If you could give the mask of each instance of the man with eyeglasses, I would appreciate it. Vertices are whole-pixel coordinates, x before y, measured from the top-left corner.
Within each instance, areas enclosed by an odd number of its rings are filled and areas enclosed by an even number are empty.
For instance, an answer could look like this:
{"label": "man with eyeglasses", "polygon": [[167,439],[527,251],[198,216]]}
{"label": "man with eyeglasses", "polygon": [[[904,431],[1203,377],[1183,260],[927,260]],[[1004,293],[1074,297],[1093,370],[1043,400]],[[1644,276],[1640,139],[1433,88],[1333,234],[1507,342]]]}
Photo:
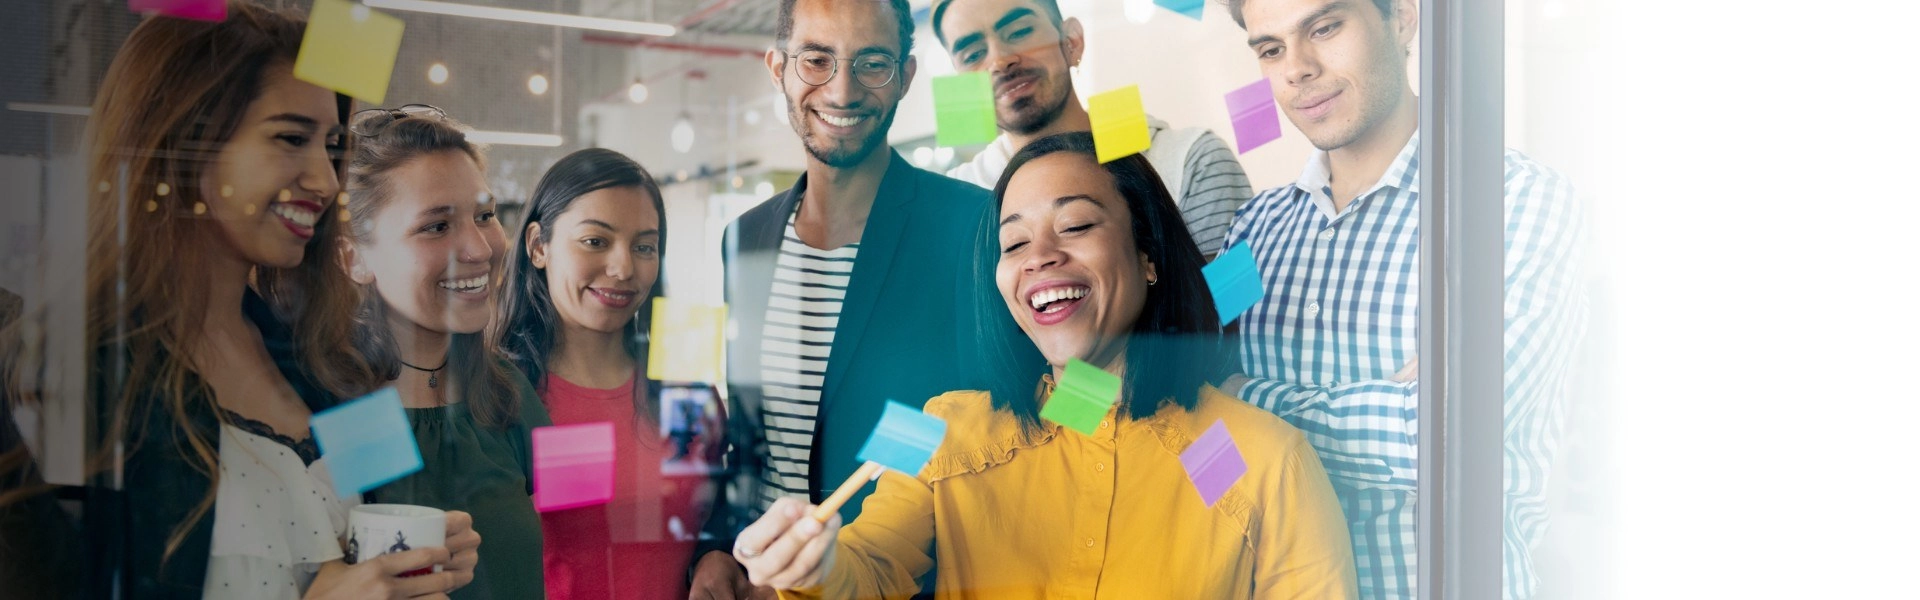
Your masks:
{"label": "man with eyeglasses", "polygon": [[[1285,115],[1317,149],[1295,183],[1257,194],[1236,216],[1226,243],[1249,242],[1267,294],[1240,319],[1243,375],[1230,378],[1223,387],[1228,393],[1275,412],[1307,433],[1334,483],[1351,532],[1362,598],[1413,598],[1417,573],[1418,339],[1420,174],[1418,100],[1406,74],[1411,44],[1420,27],[1416,0],[1228,0],[1230,14],[1247,32],[1249,46]],[[1531,555],[1547,527],[1545,488],[1567,409],[1570,363],[1585,327],[1585,282],[1580,269],[1581,213],[1570,183],[1558,173],[1511,149],[1505,153],[1504,390],[1504,399],[1504,598],[1531,599],[1536,587]]]}
{"label": "man with eyeglasses", "polygon": [[[1063,17],[1056,0],[937,0],[931,15],[932,28],[950,54],[954,69],[963,72],[987,72],[991,77],[998,126],[1003,133],[968,162],[951,169],[946,175],[991,189],[995,186],[1011,157],[1030,142],[1056,133],[1092,131],[1089,116],[1075,90],[1068,70],[1078,65],[1086,46],[1080,21]],[[1251,186],[1237,158],[1219,136],[1203,128],[1177,128],[1149,116],[1150,148],[1143,153],[1177,202],[1192,237],[1208,257],[1217,253],[1234,212],[1252,196]]]}
{"label": "man with eyeglasses", "polygon": [[[911,54],[914,25],[908,0],[781,0],[775,46],[765,57],[772,84],[785,95],[790,123],[808,153],[806,172],[792,187],[744,214],[727,228],[724,250],[732,335],[727,352],[733,458],[728,501],[717,506],[693,579],[694,597],[728,597],[750,593],[744,574],[730,556],[732,536],[781,496],[801,496],[816,504],[838,488],[862,463],[855,458],[889,399],[917,407],[943,392],[971,387],[962,379],[969,354],[977,237],[991,202],[985,189],[916,168],[887,146],[887,134],[917,66]],[[851,522],[870,486],[842,507],[841,518]]]}

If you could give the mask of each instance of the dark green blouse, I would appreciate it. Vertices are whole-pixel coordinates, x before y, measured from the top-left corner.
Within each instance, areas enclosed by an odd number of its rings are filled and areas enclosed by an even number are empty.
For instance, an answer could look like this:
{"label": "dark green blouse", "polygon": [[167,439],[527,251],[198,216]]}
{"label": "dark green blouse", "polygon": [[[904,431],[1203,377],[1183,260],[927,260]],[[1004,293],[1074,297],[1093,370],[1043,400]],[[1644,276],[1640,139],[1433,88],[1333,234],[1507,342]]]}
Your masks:
{"label": "dark green blouse", "polygon": [[532,385],[515,369],[511,370],[519,391],[519,421],[501,428],[479,427],[464,401],[443,407],[406,410],[424,462],[423,470],[367,493],[371,502],[411,504],[469,512],[483,541],[473,583],[450,595],[457,600],[498,599],[536,599],[544,597],[541,521],[532,503],[530,430],[552,424]]}

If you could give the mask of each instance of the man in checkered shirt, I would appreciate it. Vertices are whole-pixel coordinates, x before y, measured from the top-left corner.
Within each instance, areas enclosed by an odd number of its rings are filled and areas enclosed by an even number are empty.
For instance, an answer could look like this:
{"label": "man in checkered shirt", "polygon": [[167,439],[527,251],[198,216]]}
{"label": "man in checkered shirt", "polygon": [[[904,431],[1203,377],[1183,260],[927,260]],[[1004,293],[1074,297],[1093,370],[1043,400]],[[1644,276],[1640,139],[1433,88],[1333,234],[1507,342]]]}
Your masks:
{"label": "man in checkered shirt", "polygon": [[[1265,298],[1240,318],[1244,374],[1228,380],[1224,391],[1273,411],[1309,434],[1337,488],[1352,535],[1363,598],[1412,598],[1416,574],[1418,227],[1418,102],[1405,74],[1419,16],[1416,0],[1228,0],[1229,9],[1248,34],[1249,45],[1289,120],[1318,148],[1295,183],[1258,194],[1236,214],[1225,244],[1249,243],[1266,290]],[[1569,361],[1585,326],[1585,293],[1580,268],[1581,212],[1567,180],[1515,151],[1505,154],[1505,268],[1504,598],[1530,599],[1537,584],[1531,556],[1546,528],[1545,485],[1564,419]]]}

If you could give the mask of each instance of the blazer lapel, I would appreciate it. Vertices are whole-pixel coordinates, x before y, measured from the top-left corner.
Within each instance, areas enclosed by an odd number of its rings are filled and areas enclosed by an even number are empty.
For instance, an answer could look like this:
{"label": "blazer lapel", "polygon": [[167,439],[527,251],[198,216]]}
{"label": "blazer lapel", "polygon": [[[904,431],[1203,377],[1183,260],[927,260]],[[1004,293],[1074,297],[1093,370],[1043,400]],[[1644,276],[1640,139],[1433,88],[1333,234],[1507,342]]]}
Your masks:
{"label": "blazer lapel", "polygon": [[824,381],[820,414],[824,417],[828,408],[840,398],[847,370],[857,355],[860,343],[876,314],[877,301],[888,280],[888,273],[908,224],[910,214],[908,208],[917,195],[917,172],[895,152],[882,181],[863,232],[847,294],[843,303]]}

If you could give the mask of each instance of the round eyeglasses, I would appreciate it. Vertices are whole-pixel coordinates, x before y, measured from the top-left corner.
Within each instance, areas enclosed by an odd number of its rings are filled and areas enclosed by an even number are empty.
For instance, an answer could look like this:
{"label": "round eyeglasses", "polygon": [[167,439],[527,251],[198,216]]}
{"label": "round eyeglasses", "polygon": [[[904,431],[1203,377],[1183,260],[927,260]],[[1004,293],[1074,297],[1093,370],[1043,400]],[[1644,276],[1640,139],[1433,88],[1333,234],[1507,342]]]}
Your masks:
{"label": "round eyeglasses", "polygon": [[848,62],[855,80],[865,87],[873,89],[884,88],[893,80],[900,68],[900,62],[888,54],[868,53],[851,58],[837,58],[829,52],[818,50],[807,50],[796,54],[783,53],[794,66],[795,72],[803,82],[813,86],[824,86],[836,76],[840,62]]}
{"label": "round eyeglasses", "polygon": [[356,135],[364,137],[374,137],[379,135],[395,122],[409,118],[425,118],[435,120],[444,120],[448,116],[441,108],[426,104],[408,104],[395,108],[371,108],[355,112],[350,121],[349,130]]}

